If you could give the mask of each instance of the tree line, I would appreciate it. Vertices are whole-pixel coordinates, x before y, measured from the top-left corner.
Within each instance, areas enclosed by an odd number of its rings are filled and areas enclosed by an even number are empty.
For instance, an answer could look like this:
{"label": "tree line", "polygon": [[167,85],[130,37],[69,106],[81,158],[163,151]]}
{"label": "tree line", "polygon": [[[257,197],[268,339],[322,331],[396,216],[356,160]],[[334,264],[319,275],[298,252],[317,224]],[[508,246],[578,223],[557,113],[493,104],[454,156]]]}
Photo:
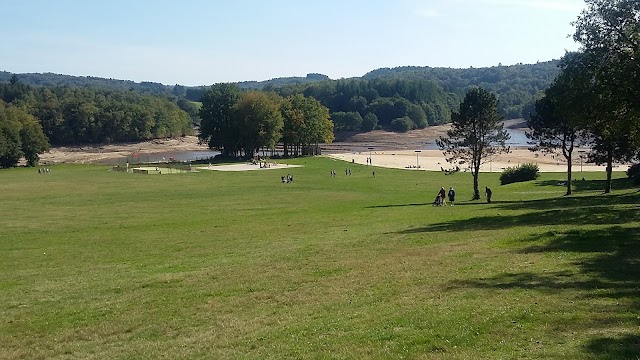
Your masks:
{"label": "tree line", "polygon": [[501,115],[508,119],[521,118],[529,113],[525,110],[532,107],[539,93],[548,87],[559,72],[557,59],[535,64],[520,64],[508,66],[497,65],[492,67],[463,69],[445,68],[421,67],[413,66],[377,69],[364,75],[362,79],[374,79],[378,78],[389,79],[421,79],[434,81],[448,93],[454,93],[461,99],[470,88],[480,87],[496,94],[499,101],[498,108]]}
{"label": "tree line", "polygon": [[263,90],[274,91],[285,97],[295,94],[301,94],[307,97],[313,97],[329,109],[336,131],[369,131],[375,129],[383,129],[397,131],[407,131],[450,122],[451,112],[459,103],[460,99],[456,94],[444,92],[442,88],[433,81],[414,79],[374,79],[370,80],[354,79],[326,81],[312,83],[288,85],[275,88],[267,87]]}
{"label": "tree line", "polygon": [[0,168],[5,168],[14,167],[24,156],[29,166],[35,166],[38,161],[39,155],[49,149],[49,144],[38,121],[31,115],[22,109],[4,102],[0,99]]}
{"label": "tree line", "polygon": [[[135,91],[65,86],[32,86],[21,83],[14,75],[8,83],[0,83],[0,99],[3,105],[3,112],[0,120],[3,131],[0,157],[4,158],[2,167],[15,166],[23,155],[29,165],[35,165],[38,160],[38,154],[47,150],[49,145],[68,145],[136,141],[158,138],[183,136],[193,132],[193,120],[189,113],[181,109],[179,102],[163,97],[141,94]],[[191,102],[183,105],[193,116],[197,117],[197,110]]]}
{"label": "tree line", "polygon": [[575,146],[589,145],[590,150],[586,155],[590,161],[606,165],[607,178],[605,193],[611,192],[613,161],[629,161],[640,158],[640,50],[640,3],[635,0],[586,0],[587,6],[575,23],[574,39],[582,45],[582,51],[566,54],[561,63],[561,72],[550,87],[544,91],[544,97],[536,102],[535,109],[527,122],[532,130],[529,135],[539,149],[546,151],[560,150],[567,161],[567,195],[571,194],[572,171],[571,167]]}
{"label": "tree line", "polygon": [[333,123],[330,119],[328,109],[315,99],[298,94],[284,97],[277,94],[263,91],[242,91],[237,85],[226,83],[213,84],[207,89],[201,99],[202,105],[199,113],[201,120],[199,139],[211,148],[219,149],[225,157],[253,157],[255,153],[261,149],[274,150],[279,143],[283,144],[284,156],[313,155],[319,152],[319,143],[330,143],[333,139]]}
{"label": "tree line", "polygon": [[23,84],[16,80],[8,83],[0,83],[0,99],[24,110],[36,118],[40,123],[51,145],[65,145],[89,143],[101,143],[144,140],[156,138],[181,136],[192,132],[192,121],[188,114],[166,98],[141,94],[134,91],[122,91],[98,88],[81,88],[68,86],[54,87],[36,87]]}

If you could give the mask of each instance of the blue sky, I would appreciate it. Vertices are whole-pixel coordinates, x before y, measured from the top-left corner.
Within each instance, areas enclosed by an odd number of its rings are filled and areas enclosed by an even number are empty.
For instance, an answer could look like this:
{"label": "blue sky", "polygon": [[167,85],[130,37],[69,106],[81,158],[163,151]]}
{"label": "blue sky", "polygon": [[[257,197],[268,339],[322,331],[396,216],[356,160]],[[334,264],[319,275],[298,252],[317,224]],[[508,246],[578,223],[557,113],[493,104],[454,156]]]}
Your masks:
{"label": "blue sky", "polygon": [[256,0],[188,0],[180,1],[154,0],[83,0],[0,0],[3,16],[0,22],[0,37],[4,46],[0,61],[0,69],[12,72],[47,72],[190,85],[208,85],[218,82],[261,80],[287,76],[304,76],[309,72],[323,73],[335,79],[359,76],[380,67],[414,66],[451,67],[461,68],[530,63],[560,58],[568,50],[575,50],[579,47],[567,36],[573,32],[572,24],[584,6],[583,0],[326,0],[311,2],[287,0],[260,1]]}

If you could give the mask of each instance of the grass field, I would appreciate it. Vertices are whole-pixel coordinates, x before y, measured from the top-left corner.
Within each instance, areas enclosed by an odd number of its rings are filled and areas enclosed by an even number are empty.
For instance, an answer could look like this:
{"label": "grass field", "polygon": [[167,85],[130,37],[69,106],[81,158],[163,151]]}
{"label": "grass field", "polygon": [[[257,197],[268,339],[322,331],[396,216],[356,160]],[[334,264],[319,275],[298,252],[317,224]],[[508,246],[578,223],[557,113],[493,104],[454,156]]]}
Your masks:
{"label": "grass field", "polygon": [[[148,176],[108,171],[108,167],[80,165],[53,166],[50,174],[38,175],[35,169],[0,170],[0,359],[188,359],[195,358],[414,359],[637,359],[640,353],[640,192],[629,185],[622,173],[615,174],[613,195],[602,195],[604,173],[585,173],[573,197],[563,197],[562,174],[545,174],[536,182],[499,186],[498,174],[481,174],[481,186],[492,186],[494,203],[471,202],[471,175],[378,169],[374,179],[369,168],[321,158],[292,160],[302,168],[237,173],[204,171],[173,176]],[[453,186],[458,193],[456,206],[431,207],[439,186]],[[296,183],[281,184],[280,175],[293,174]],[[352,166],[354,176],[344,177],[345,166]],[[338,171],[336,179],[329,176],[332,167]]]}

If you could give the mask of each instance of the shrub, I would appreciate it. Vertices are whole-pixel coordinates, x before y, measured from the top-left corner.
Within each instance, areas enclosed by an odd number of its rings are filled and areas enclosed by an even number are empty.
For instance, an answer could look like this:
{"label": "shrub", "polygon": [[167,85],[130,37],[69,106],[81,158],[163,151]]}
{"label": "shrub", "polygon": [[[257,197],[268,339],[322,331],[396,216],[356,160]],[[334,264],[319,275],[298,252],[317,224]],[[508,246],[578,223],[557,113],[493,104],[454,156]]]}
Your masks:
{"label": "shrub", "polygon": [[392,131],[399,132],[406,132],[410,130],[412,130],[414,125],[412,120],[408,117],[404,117],[395,119],[390,123],[390,127]]}
{"label": "shrub", "polygon": [[636,163],[631,165],[626,172],[626,173],[628,177],[633,179],[633,183],[636,185],[640,184],[640,163]]}
{"label": "shrub", "polygon": [[533,180],[537,179],[539,176],[539,169],[538,164],[528,163],[527,164],[519,165],[515,167],[509,167],[504,170],[501,175],[500,178],[501,185],[504,185],[517,182],[521,182]]}

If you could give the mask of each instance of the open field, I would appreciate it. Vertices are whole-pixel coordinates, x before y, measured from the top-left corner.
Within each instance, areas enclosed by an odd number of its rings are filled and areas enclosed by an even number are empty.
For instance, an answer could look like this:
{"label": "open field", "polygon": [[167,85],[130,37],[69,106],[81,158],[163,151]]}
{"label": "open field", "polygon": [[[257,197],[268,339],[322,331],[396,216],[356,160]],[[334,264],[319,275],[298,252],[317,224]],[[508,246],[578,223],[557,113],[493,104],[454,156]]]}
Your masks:
{"label": "open field", "polygon": [[[499,186],[498,173],[480,175],[480,185],[492,187],[494,203],[471,202],[471,175],[378,168],[374,179],[371,168],[327,158],[287,160],[302,167],[268,171],[226,172],[206,171],[168,176],[147,176],[108,171],[107,165],[53,165],[50,174],[39,175],[35,169],[13,169],[0,171],[0,359],[100,359],[273,358],[389,359],[409,358],[454,359],[636,359],[640,351],[640,195],[617,171],[612,195],[602,196],[604,172],[584,173],[585,181],[577,181],[574,197],[563,197],[563,174],[545,173],[538,181]],[[432,207],[431,202],[441,185],[457,189],[456,206]],[[296,183],[281,184],[280,175],[293,174]],[[353,169],[353,176],[343,176],[346,165]],[[329,177],[330,169],[337,169],[337,178]]]}

